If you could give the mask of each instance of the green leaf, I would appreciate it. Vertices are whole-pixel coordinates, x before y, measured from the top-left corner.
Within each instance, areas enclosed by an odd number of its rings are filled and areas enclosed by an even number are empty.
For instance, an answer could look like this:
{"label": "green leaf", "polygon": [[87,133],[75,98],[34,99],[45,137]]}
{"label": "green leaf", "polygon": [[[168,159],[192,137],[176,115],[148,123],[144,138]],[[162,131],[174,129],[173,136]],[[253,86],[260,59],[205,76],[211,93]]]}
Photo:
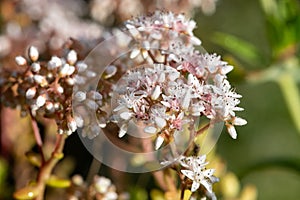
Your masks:
{"label": "green leaf", "polygon": [[65,188],[70,187],[71,183],[71,181],[67,179],[58,178],[57,176],[53,175],[51,175],[47,182],[47,185],[52,187],[59,188]]}
{"label": "green leaf", "polygon": [[129,190],[130,194],[130,199],[133,200],[148,200],[148,196],[146,190],[139,187],[134,187]]}
{"label": "green leaf", "polygon": [[26,200],[24,199],[28,200],[33,199],[38,196],[38,195],[40,191],[39,192],[39,187],[35,186],[27,186],[21,189],[16,191],[13,195],[15,199]]}
{"label": "green leaf", "polygon": [[238,57],[245,62],[251,65],[261,65],[263,62],[263,58],[259,55],[261,55],[256,47],[252,44],[235,36],[229,34],[223,33],[215,33],[213,36],[213,42],[221,46]]}
{"label": "green leaf", "polygon": [[192,194],[193,193],[189,190],[187,188],[184,192],[184,200],[189,200]]}
{"label": "green leaf", "polygon": [[34,152],[30,152],[32,151],[28,152],[25,154],[29,162],[33,165],[37,167],[40,167],[41,165],[41,161],[42,163],[41,158],[42,157],[38,154]]}
{"label": "green leaf", "polygon": [[297,82],[296,81],[291,74],[287,73],[284,73],[279,77],[278,82],[282,92],[288,108],[291,115],[293,121],[297,129],[299,134],[300,134],[300,117],[299,113],[300,109],[300,95],[299,90],[297,86]]}
{"label": "green leaf", "polygon": [[151,199],[152,200],[165,200],[163,192],[159,190],[155,189],[153,189],[153,191],[152,189],[150,193]]}

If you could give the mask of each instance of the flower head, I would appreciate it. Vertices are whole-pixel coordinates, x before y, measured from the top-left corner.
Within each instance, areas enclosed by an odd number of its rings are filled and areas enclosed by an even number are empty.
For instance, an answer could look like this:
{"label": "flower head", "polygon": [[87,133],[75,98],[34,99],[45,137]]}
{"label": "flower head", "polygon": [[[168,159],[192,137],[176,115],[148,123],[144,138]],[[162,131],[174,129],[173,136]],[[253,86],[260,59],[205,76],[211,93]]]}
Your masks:
{"label": "flower head", "polygon": [[213,193],[212,188],[212,184],[216,182],[218,182],[218,178],[216,178],[213,174],[215,170],[213,169],[206,169],[205,165],[206,166],[209,162],[206,162],[206,155],[201,155],[203,156],[192,157],[194,156],[186,157],[182,157],[180,161],[181,166],[185,168],[181,170],[182,174],[192,181],[191,191],[194,192],[202,185],[211,195]]}

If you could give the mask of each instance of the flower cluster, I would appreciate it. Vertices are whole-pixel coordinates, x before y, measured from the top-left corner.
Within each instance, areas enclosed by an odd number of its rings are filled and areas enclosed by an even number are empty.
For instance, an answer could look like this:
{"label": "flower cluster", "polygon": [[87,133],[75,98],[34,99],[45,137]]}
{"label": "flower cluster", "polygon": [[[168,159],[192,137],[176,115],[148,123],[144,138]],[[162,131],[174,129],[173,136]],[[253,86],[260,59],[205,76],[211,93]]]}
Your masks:
{"label": "flower cluster", "polygon": [[[55,120],[58,127],[58,133],[62,134],[64,133],[69,135],[77,129],[78,124],[75,120],[72,114],[72,94],[74,84],[82,84],[86,79],[96,76],[93,72],[88,70],[86,65],[83,61],[78,61],[76,50],[71,50],[63,57],[52,56],[49,61],[39,61],[39,52],[37,48],[32,45],[28,50],[28,59],[22,56],[17,56],[15,59],[19,69],[18,69],[12,73],[8,71],[4,73],[1,79],[1,88],[2,92],[1,101],[7,106],[15,108],[20,105],[23,116],[29,113],[34,117],[37,115],[53,119]],[[102,103],[98,93],[91,96],[95,98],[86,102],[88,105],[93,104],[97,105]],[[85,77],[76,75],[79,71],[87,77]]]}
{"label": "flower cluster", "polygon": [[105,177],[96,175],[93,180],[92,184],[88,185],[84,182],[83,178],[79,175],[74,175],[72,178],[72,185],[69,190],[68,200],[73,200],[93,199],[98,200],[128,200],[130,196],[126,193],[117,194],[116,187],[110,179]]}
{"label": "flower cluster", "polygon": [[[213,123],[224,121],[231,137],[235,139],[237,135],[234,125],[243,125],[247,123],[244,119],[240,118],[235,115],[236,111],[244,110],[238,106],[241,96],[232,89],[226,75],[234,68],[215,54],[201,53],[194,48],[194,45],[199,45],[201,42],[192,32],[195,27],[195,22],[186,20],[183,15],[176,15],[172,13],[162,12],[158,11],[149,16],[130,20],[125,23],[127,28],[133,39],[131,39],[137,43],[128,57],[133,62],[127,66],[127,70],[115,85],[114,90],[118,98],[113,114],[113,119],[120,125],[119,137],[123,137],[126,133],[129,124],[132,120],[136,123],[143,122],[144,126],[144,132],[156,135],[155,149],[159,149],[164,142],[169,143],[173,138],[174,134],[182,131],[184,126],[189,123],[193,124],[198,117],[206,116]],[[136,57],[140,54],[140,58]]]}
{"label": "flower cluster", "polygon": [[206,155],[201,155],[203,156],[192,157],[194,156],[186,157],[182,157],[180,160],[181,167],[185,168],[181,170],[181,173],[187,177],[192,183],[191,188],[191,192],[196,192],[194,191],[198,190],[202,185],[208,193],[207,196],[209,196],[213,199],[217,199],[216,198],[212,190],[212,184],[219,181],[219,179],[214,176],[213,175],[213,174],[215,170],[213,169],[206,169],[205,165],[206,166],[209,162],[206,162]]}

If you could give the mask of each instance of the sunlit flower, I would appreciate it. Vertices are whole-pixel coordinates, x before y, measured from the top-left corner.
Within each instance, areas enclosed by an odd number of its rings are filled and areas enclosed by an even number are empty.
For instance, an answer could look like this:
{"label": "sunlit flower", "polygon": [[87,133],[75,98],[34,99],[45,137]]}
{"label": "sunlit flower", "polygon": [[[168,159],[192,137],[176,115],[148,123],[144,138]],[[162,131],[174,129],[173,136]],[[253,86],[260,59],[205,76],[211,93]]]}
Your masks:
{"label": "sunlit flower", "polygon": [[212,174],[216,171],[213,169],[206,169],[205,165],[206,166],[209,162],[206,162],[206,155],[201,155],[203,156],[191,157],[185,157],[181,158],[180,163],[182,167],[185,167],[181,171],[186,177],[192,181],[191,191],[194,192],[200,188],[201,184],[209,193],[213,193],[212,186],[213,183],[218,182],[218,178],[217,178]]}

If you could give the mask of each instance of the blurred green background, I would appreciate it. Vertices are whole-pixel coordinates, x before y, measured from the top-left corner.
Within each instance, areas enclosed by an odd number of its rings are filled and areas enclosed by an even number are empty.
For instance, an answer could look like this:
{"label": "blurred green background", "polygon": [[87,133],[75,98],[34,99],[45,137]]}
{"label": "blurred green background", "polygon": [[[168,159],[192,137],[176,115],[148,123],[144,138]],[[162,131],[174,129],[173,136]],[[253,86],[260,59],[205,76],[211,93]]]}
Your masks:
{"label": "blurred green background", "polygon": [[[252,183],[257,186],[258,192],[258,199],[286,199],[293,200],[300,199],[300,136],[293,122],[279,85],[274,82],[254,83],[250,83],[246,81],[239,81],[234,75],[237,72],[232,72],[233,74],[230,78],[239,93],[243,95],[241,106],[246,110],[238,114],[249,120],[247,125],[237,129],[238,133],[238,138],[236,141],[229,138],[225,130],[217,144],[217,152],[226,160],[229,170],[235,171],[241,180],[242,184],[248,183]],[[257,63],[256,59],[250,64],[234,58],[238,67],[245,71],[262,70],[268,68],[272,60],[268,58],[271,57],[272,51],[268,38],[267,22],[259,0],[246,1],[240,0],[219,0],[216,11],[212,16],[206,16],[198,13],[195,19],[198,23],[197,35],[202,39],[204,48],[209,52],[216,52],[225,58],[232,54],[215,43],[214,38],[215,31],[233,35],[252,44],[261,52],[261,57],[266,58],[265,65]],[[300,87],[298,81],[298,92]],[[300,35],[296,35],[299,39]],[[300,74],[295,75],[300,77]]]}

